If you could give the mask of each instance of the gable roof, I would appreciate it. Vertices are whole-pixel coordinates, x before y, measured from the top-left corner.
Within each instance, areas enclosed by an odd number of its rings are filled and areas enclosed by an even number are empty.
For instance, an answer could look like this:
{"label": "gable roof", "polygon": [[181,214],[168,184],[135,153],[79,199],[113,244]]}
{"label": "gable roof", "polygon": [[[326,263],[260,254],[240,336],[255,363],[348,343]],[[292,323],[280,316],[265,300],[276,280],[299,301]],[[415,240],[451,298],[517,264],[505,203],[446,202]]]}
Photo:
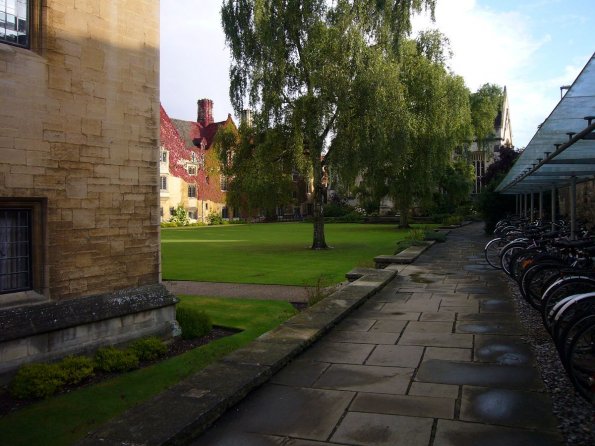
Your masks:
{"label": "gable roof", "polygon": [[211,147],[215,139],[216,134],[219,128],[225,125],[232,124],[235,128],[235,124],[229,114],[228,117],[225,121],[215,122],[205,126],[201,123],[193,121],[188,121],[177,119],[171,119],[172,124],[175,126],[179,134],[184,141],[187,147],[195,146],[199,147],[203,141],[207,150]]}

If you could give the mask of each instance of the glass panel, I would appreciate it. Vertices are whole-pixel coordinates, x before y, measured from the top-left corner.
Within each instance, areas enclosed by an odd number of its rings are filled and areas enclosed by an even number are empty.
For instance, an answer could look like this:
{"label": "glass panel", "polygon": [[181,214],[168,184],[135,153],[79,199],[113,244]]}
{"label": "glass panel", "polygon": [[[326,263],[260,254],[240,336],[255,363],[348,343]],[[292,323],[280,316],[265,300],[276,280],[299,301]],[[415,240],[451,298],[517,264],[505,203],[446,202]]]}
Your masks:
{"label": "glass panel", "polygon": [[28,46],[29,23],[28,0],[0,0],[0,42],[23,46]]}
{"label": "glass panel", "polygon": [[32,284],[31,279],[31,214],[30,210],[24,209],[6,209],[0,211],[0,294],[31,289]]}

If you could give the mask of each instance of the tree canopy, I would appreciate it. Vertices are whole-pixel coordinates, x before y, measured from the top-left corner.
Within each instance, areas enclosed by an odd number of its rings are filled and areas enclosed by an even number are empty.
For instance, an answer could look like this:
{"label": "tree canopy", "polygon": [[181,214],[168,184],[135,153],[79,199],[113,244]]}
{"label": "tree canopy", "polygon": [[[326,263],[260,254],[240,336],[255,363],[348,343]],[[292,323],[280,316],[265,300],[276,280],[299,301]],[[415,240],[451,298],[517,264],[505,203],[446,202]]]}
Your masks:
{"label": "tree canopy", "polygon": [[[398,83],[398,74],[393,73],[397,58],[411,29],[411,15],[425,9],[434,14],[435,0],[254,0],[225,0],[222,7],[222,23],[232,58],[230,70],[230,97],[237,114],[246,107],[253,109],[256,135],[266,134],[269,130],[279,128],[285,142],[279,154],[299,165],[306,163],[311,171],[314,183],[314,232],[312,248],[326,248],[322,207],[325,193],[324,171],[330,160],[345,159],[358,149],[365,150],[377,161],[376,149],[388,144],[393,147],[396,158],[400,142],[391,138],[396,134],[404,134],[409,122],[395,119],[391,122],[386,116],[376,119],[382,112],[389,111],[392,118],[396,118],[399,110],[406,105],[402,87]],[[381,88],[387,80],[394,89]],[[396,108],[388,108],[389,101],[396,101]],[[265,145],[256,145],[254,150],[266,150]],[[377,110],[376,103],[384,107]],[[361,133],[355,131],[358,124]]]}
{"label": "tree canopy", "polygon": [[478,146],[480,149],[484,149],[489,138],[493,136],[495,120],[501,108],[503,97],[503,90],[497,85],[486,83],[479,88],[475,93],[471,94],[471,110],[475,137],[477,138]]}

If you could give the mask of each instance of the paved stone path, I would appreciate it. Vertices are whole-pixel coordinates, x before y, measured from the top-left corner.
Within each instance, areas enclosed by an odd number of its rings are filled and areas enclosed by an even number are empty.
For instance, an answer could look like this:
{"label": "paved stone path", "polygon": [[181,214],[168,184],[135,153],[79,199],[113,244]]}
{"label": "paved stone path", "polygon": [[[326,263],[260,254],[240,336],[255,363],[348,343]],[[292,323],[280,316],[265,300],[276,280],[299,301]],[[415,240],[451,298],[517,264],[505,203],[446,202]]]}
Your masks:
{"label": "paved stone path", "polygon": [[192,444],[204,446],[217,445],[269,446],[382,445],[442,446],[453,445],[559,446],[562,441],[530,349],[524,342],[513,304],[503,276],[486,265],[481,254],[485,238],[478,223],[451,232],[446,243],[435,245],[412,265],[404,267],[398,276],[321,340],[274,376],[271,381],[252,393],[241,403],[226,413],[215,425]]}

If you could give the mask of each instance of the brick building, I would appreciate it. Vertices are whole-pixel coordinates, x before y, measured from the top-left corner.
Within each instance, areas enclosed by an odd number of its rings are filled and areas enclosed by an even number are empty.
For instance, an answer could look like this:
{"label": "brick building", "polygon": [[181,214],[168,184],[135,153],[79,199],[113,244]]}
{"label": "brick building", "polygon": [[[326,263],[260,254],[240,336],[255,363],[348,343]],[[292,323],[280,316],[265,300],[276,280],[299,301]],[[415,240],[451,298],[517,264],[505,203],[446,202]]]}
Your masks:
{"label": "brick building", "polygon": [[160,212],[162,221],[168,221],[176,207],[181,206],[188,212],[190,220],[205,222],[211,213],[224,218],[231,218],[233,214],[226,204],[227,180],[222,172],[219,156],[214,146],[218,132],[225,128],[237,133],[237,128],[230,114],[225,121],[215,122],[213,118],[213,101],[209,99],[202,99],[197,102],[197,121],[188,121],[169,118],[162,106],[160,124],[161,134],[160,169]]}
{"label": "brick building", "polygon": [[148,0],[93,1],[39,0],[8,0],[0,4],[0,236],[0,374],[11,372],[23,362],[49,360],[70,353],[90,351],[100,345],[124,342],[143,335],[156,334],[167,336],[175,325],[175,300],[160,283],[159,214],[158,192],[159,90],[159,2]]}

